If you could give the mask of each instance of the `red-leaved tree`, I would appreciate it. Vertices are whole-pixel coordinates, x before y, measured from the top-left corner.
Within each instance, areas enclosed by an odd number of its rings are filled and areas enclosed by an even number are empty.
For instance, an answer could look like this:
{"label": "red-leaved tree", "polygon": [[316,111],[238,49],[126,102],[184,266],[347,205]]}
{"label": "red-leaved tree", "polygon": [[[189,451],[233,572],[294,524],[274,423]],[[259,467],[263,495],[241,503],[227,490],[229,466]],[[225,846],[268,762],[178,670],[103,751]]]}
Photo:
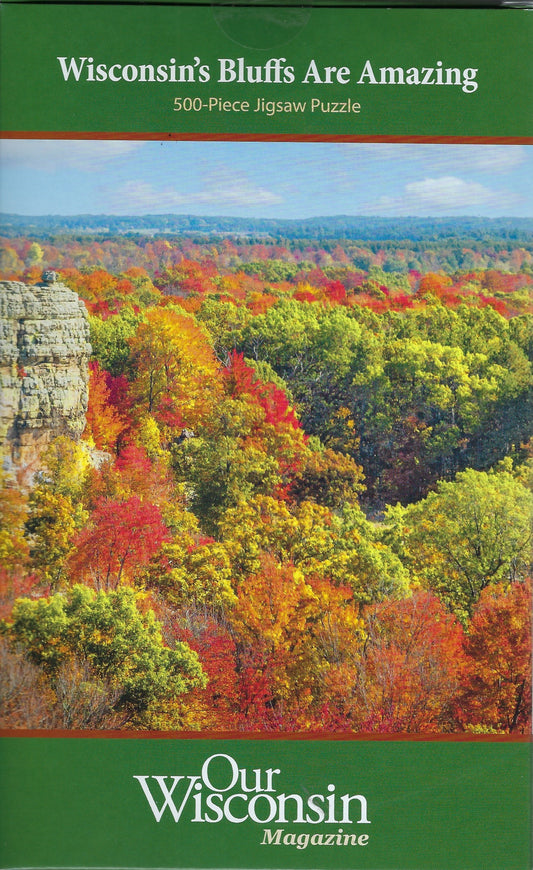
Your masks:
{"label": "red-leaved tree", "polygon": [[99,499],[88,525],[83,528],[75,540],[75,551],[70,560],[70,575],[73,580],[89,583],[99,589],[109,590],[117,587],[125,576],[131,579],[136,577],[145,567],[164,541],[169,540],[169,533],[157,506],[140,500],[137,496],[133,496],[122,502],[111,499]]}

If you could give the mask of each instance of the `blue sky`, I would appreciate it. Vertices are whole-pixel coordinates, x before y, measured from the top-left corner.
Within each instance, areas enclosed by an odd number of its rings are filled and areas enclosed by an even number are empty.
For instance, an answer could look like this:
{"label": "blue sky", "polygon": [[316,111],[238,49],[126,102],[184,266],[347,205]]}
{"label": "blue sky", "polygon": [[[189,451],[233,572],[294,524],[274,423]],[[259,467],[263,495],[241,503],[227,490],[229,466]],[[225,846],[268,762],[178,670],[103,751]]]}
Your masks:
{"label": "blue sky", "polygon": [[19,140],[5,140],[0,143],[0,210],[22,214],[138,214],[177,213],[263,217],[298,218],[339,214],[393,216],[407,215],[428,216],[453,215],[506,216],[533,216],[533,146],[298,143],[171,142]]}

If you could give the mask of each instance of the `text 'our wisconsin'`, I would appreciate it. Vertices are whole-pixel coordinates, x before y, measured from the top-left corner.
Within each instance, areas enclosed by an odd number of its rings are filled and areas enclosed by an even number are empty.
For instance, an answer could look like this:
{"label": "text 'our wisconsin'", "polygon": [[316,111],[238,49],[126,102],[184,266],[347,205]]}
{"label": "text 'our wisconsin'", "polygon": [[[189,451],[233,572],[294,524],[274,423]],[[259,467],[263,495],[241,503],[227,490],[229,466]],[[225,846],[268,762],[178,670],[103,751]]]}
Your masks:
{"label": "text 'our wisconsin'", "polygon": [[367,798],[361,794],[338,793],[335,783],[329,783],[323,792],[309,793],[285,793],[278,778],[283,775],[280,768],[241,768],[231,755],[220,753],[207,757],[198,774],[135,775],[157,823],[166,817],[177,823],[183,820],[199,823],[218,823],[225,820],[235,825],[249,821],[259,824],[369,824]]}

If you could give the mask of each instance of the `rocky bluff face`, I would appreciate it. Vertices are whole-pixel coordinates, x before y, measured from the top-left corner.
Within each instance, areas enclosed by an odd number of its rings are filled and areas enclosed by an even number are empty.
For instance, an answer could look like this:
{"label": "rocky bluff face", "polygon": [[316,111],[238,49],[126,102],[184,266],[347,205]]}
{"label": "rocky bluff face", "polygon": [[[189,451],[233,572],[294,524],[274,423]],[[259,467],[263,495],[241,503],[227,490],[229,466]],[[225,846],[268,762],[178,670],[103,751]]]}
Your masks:
{"label": "rocky bluff face", "polygon": [[59,282],[56,272],[44,272],[41,283],[31,286],[18,282],[0,281],[0,445],[7,470],[33,463],[44,446],[56,436],[64,434],[76,439],[83,433],[88,397],[88,362],[91,351],[87,313],[84,304],[75,293]]}

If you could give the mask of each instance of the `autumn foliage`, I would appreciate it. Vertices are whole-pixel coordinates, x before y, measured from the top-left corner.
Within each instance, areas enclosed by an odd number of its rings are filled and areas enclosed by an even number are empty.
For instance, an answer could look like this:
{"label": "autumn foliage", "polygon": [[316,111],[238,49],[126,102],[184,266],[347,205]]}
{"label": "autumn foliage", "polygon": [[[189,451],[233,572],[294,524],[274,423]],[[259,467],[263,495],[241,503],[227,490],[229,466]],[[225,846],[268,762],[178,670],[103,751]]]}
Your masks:
{"label": "autumn foliage", "polygon": [[465,663],[462,678],[462,691],[457,702],[457,715],[462,723],[482,729],[486,727],[510,733],[527,731],[531,716],[531,581],[521,584],[513,584],[508,588],[502,585],[489,586],[481,595],[464,642]]}
{"label": "autumn foliage", "polygon": [[2,258],[7,276],[37,282],[36,255],[84,299],[89,312],[92,348],[86,428],[79,444],[61,436],[42,452],[40,469],[28,486],[5,475],[0,494],[2,718],[8,728],[148,728],[159,730],[427,733],[527,733],[531,726],[531,385],[531,254],[506,239],[471,246],[467,239],[438,242],[247,239],[186,237],[107,238],[58,242],[9,239]]}

